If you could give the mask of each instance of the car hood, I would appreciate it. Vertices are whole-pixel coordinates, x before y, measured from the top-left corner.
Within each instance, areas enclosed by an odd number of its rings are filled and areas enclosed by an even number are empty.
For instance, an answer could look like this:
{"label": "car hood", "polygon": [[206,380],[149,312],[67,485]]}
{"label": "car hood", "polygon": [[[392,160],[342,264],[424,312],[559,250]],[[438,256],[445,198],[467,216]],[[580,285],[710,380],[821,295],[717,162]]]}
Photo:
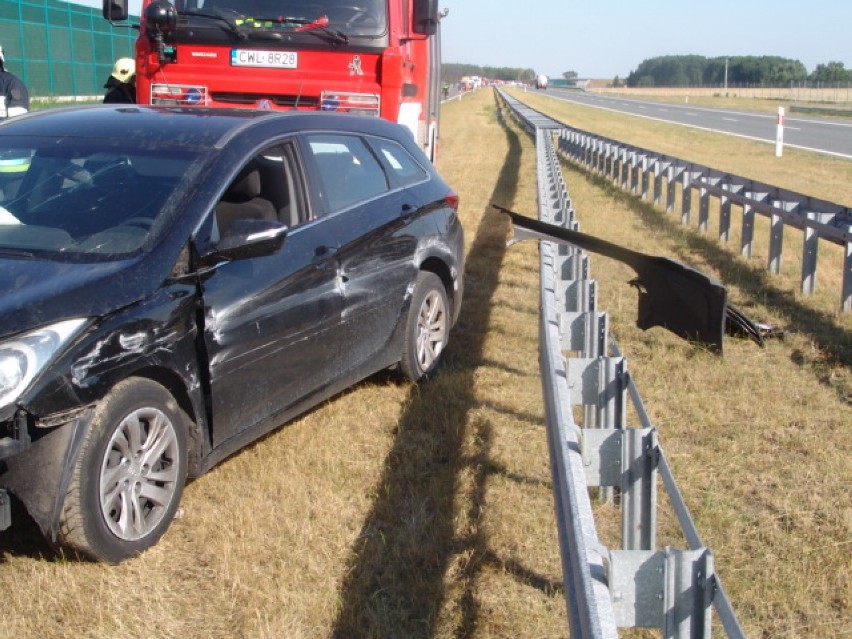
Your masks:
{"label": "car hood", "polygon": [[139,258],[127,260],[85,264],[42,260],[0,258],[0,338],[9,335],[68,318],[101,316],[141,299],[156,285],[158,274],[142,272]]}

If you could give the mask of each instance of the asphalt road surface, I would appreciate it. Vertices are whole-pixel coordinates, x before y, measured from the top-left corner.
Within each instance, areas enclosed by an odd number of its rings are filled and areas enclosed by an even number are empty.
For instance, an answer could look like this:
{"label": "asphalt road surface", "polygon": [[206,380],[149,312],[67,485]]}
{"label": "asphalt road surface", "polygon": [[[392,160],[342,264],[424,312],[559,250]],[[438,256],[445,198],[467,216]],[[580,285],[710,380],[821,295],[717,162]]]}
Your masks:
{"label": "asphalt road surface", "polygon": [[[775,144],[777,128],[777,114],[742,111],[693,106],[687,104],[669,104],[598,94],[576,90],[552,89],[540,92],[556,99],[656,120],[673,123]],[[852,121],[841,118],[824,118],[792,115],[788,112],[784,120],[783,140],[784,146],[827,154],[852,160]]]}

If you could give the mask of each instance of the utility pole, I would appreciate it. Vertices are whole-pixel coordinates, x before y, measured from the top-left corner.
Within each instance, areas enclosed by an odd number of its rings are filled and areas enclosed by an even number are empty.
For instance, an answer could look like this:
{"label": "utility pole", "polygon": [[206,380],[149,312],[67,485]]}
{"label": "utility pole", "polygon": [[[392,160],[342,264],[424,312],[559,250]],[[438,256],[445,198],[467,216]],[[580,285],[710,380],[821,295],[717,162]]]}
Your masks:
{"label": "utility pole", "polygon": [[727,98],[728,84],[728,65],[729,61],[727,57],[726,57],[725,61],[724,78],[724,89],[725,95]]}

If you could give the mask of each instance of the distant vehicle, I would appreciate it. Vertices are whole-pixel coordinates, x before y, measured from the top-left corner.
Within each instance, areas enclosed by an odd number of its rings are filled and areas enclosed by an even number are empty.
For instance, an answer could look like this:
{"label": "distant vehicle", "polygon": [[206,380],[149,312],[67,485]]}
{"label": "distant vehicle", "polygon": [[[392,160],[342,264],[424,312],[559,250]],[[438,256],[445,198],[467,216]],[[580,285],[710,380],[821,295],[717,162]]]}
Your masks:
{"label": "distant vehicle", "polygon": [[155,544],[173,520],[187,477],[198,476],[251,441],[370,374],[391,366],[413,381],[434,372],[459,313],[463,292],[463,233],[457,214],[458,199],[404,128],[381,119],[317,113],[101,105],[52,109],[21,116],[0,126],[0,180],[0,507],[0,525],[11,518],[7,491],[17,496],[48,539],[64,550],[97,560],[117,563]]}
{"label": "distant vehicle", "polygon": [[535,79],[535,87],[538,89],[547,89],[548,83],[548,77],[542,74],[538,74]]}

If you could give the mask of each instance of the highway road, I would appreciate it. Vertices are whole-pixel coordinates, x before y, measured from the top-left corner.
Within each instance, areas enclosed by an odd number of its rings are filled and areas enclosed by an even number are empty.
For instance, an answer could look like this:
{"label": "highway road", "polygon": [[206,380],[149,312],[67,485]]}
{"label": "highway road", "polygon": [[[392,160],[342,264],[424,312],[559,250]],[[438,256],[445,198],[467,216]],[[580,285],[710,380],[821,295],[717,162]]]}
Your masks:
{"label": "highway road", "polygon": [[[774,144],[776,140],[777,114],[692,106],[687,103],[682,104],[660,103],[581,91],[551,88],[545,91],[537,91],[554,99],[567,101],[582,105],[732,135]],[[841,118],[824,118],[793,115],[787,114],[784,121],[784,146],[811,151],[848,159],[852,159],[852,121]]]}

